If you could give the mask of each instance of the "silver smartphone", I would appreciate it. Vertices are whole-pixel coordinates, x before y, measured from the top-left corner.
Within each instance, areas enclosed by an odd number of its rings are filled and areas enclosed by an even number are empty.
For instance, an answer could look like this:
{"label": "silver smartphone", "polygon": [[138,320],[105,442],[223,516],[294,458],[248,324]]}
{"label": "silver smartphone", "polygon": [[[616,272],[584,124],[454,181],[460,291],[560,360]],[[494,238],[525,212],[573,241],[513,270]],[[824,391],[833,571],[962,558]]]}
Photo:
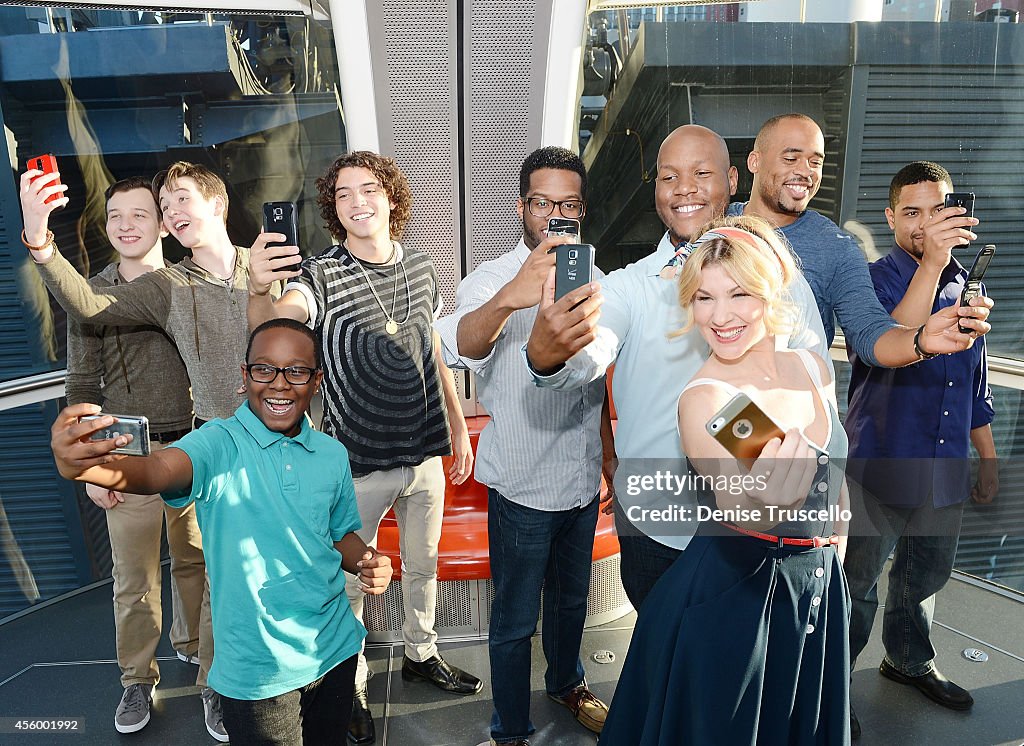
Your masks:
{"label": "silver smartphone", "polygon": [[148,417],[142,416],[118,415],[110,413],[82,416],[79,421],[90,421],[105,416],[115,417],[115,422],[106,428],[94,433],[89,439],[94,440],[106,440],[118,437],[120,435],[132,435],[131,441],[126,445],[115,449],[111,453],[139,456],[150,456],[150,442]]}

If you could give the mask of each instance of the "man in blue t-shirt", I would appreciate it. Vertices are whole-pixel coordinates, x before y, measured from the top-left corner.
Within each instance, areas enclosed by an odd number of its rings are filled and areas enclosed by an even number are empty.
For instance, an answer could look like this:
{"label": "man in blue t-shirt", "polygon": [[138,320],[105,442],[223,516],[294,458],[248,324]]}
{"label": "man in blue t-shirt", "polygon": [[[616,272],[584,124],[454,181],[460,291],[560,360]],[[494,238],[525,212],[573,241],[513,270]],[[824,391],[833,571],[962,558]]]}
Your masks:
{"label": "man in blue t-shirt", "polygon": [[[884,310],[874,293],[865,258],[855,240],[826,217],[807,207],[820,187],[825,156],[824,136],[816,122],[804,114],[792,113],[775,116],[763,124],[747,159],[748,169],[754,176],[750,202],[730,204],[727,215],[757,215],[774,224],[799,257],[804,274],[815,295],[829,345],[834,337],[834,315],[838,320],[850,345],[867,364],[893,368],[911,364],[929,355],[954,352],[970,348],[974,338],[989,331],[986,321],[991,303],[987,298],[974,299],[970,308],[959,310],[951,306],[935,313],[932,323],[903,327]],[[961,212],[948,223],[963,239],[974,240],[975,236],[969,229],[979,222]],[[962,325],[972,330],[969,335],[956,331],[956,314],[966,317]]]}
{"label": "man in blue t-shirt", "polygon": [[358,575],[363,593],[383,594],[392,575],[390,560],[367,546],[355,533],[360,527],[347,451],[338,441],[311,429],[304,414],[322,379],[315,337],[305,326],[287,318],[264,323],[251,334],[242,374],[248,397],[231,418],[212,421],[168,447],[147,457],[111,457],[110,451],[129,442],[126,437],[91,442],[88,436],[114,423],[110,416],[79,423],[80,416],[99,413],[98,405],[82,404],[66,408],[53,425],[52,447],[61,475],[111,489],[146,494],[159,493],[174,507],[195,503],[207,557],[216,652],[208,683],[221,696],[227,733],[236,742],[328,744],[347,731],[357,655],[366,631],[353,615],[345,593],[344,571]]}

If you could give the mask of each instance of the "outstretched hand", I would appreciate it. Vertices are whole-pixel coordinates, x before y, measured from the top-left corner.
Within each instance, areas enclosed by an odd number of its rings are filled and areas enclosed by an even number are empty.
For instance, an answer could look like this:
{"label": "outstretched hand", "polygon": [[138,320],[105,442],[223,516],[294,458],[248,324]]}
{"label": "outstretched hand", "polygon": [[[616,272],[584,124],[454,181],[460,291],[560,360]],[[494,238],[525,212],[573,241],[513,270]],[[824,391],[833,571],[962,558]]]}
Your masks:
{"label": "outstretched hand", "polygon": [[555,370],[595,339],[598,322],[600,318],[600,307],[604,300],[598,282],[591,282],[565,294],[561,299],[555,300],[555,271],[552,267],[544,284],[538,313],[527,346],[527,355],[534,370],[542,373]]}
{"label": "outstretched hand", "polygon": [[74,479],[92,467],[108,463],[117,459],[111,452],[116,448],[127,445],[132,439],[132,435],[120,435],[113,439],[94,441],[89,439],[91,435],[112,425],[117,419],[107,414],[97,419],[81,422],[80,417],[99,414],[102,408],[95,404],[81,403],[64,408],[58,415],[51,429],[51,446],[59,473],[66,478]]}
{"label": "outstretched hand", "polygon": [[300,249],[296,246],[267,246],[268,243],[273,243],[285,241],[287,236],[277,233],[259,233],[251,248],[248,272],[248,284],[250,293],[257,295],[267,295],[275,281],[296,278],[302,273],[298,270],[286,269],[301,262]]}
{"label": "outstretched hand", "polygon": [[[923,352],[931,354],[949,354],[969,349],[977,338],[991,331],[991,325],[986,321],[994,304],[991,298],[983,295],[971,299],[968,307],[962,307],[960,303],[941,309],[929,317],[918,341]],[[960,325],[970,330],[967,334],[959,330]]]}

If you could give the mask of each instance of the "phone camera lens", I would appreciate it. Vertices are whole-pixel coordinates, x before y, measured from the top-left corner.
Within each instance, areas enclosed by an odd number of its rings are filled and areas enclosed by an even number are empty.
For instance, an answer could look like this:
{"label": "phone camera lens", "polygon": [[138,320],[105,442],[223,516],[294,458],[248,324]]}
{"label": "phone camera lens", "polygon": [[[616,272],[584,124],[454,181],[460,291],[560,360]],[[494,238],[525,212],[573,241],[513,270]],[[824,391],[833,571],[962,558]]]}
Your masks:
{"label": "phone camera lens", "polygon": [[746,419],[741,419],[734,424],[732,430],[735,437],[742,439],[749,437],[752,433],[753,429],[751,422]]}

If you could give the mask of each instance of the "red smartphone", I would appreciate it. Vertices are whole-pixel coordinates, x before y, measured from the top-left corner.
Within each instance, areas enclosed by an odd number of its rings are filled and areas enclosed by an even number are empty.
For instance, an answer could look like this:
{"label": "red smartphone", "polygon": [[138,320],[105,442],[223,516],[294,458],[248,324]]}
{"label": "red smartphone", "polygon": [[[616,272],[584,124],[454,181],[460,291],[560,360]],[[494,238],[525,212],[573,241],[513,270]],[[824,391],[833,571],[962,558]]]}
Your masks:
{"label": "red smartphone", "polygon": [[[45,174],[53,173],[57,171],[57,163],[55,157],[51,154],[46,154],[28,159],[27,166],[29,170],[35,169],[41,171]],[[45,203],[50,203],[62,197],[61,193],[56,193],[46,198]],[[38,176],[31,179],[34,181]]]}

